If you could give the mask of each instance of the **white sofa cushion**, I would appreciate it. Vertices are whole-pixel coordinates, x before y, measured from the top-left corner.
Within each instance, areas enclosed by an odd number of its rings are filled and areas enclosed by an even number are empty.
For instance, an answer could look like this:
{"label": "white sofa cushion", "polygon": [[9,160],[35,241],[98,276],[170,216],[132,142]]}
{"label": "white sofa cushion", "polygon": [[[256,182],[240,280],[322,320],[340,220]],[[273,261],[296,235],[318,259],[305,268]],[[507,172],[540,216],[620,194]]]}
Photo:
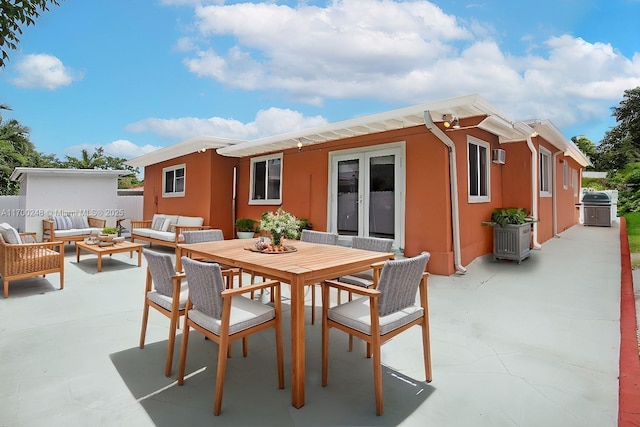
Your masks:
{"label": "white sofa cushion", "polygon": [[150,232],[153,231],[151,228],[135,228],[134,230],[133,228],[132,234],[133,234],[144,237],[149,237]]}
{"label": "white sofa cushion", "polygon": [[60,238],[85,235],[98,234],[101,232],[101,228],[83,228],[78,229],[74,229],[64,230],[55,230],[55,238]]}
{"label": "white sofa cushion", "polygon": [[204,222],[204,218],[200,217],[178,216],[176,225],[193,226],[202,226]]}
{"label": "white sofa cushion", "polygon": [[149,230],[148,237],[160,240],[162,240],[170,242],[174,242],[175,240],[175,232],[161,231],[153,230]]}

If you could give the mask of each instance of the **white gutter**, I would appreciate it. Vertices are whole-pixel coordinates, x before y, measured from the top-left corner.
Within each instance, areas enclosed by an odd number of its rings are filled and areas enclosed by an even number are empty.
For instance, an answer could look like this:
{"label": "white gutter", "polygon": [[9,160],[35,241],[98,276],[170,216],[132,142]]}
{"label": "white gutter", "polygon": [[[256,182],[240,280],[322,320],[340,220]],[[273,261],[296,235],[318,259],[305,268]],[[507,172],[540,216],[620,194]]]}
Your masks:
{"label": "white gutter", "polygon": [[[519,128],[526,136],[527,145],[531,153],[531,180],[532,202],[532,210],[531,214],[533,218],[538,219],[538,211],[539,213],[538,205],[538,153],[532,141],[531,137],[533,133],[533,129],[525,123],[518,122],[514,125]],[[532,241],[534,249],[541,249],[541,245],[538,241],[538,222],[533,223]]]}
{"label": "white gutter", "polygon": [[459,216],[458,193],[456,157],[455,145],[451,139],[439,128],[435,125],[431,118],[430,112],[428,110],[424,112],[425,127],[431,132],[447,146],[449,154],[449,172],[451,185],[450,186],[451,209],[453,241],[454,261],[454,266],[458,272],[463,274],[467,272],[466,268],[461,265],[460,246],[460,233]]}

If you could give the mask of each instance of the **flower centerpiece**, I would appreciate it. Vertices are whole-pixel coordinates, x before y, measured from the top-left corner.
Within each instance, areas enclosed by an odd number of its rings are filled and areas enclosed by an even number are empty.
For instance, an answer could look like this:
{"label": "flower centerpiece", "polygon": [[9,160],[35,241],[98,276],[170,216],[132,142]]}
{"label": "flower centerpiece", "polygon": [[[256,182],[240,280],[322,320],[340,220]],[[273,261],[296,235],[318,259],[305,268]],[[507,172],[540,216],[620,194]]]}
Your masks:
{"label": "flower centerpiece", "polygon": [[278,247],[282,246],[282,238],[284,237],[294,239],[299,235],[299,222],[295,216],[279,207],[276,212],[266,212],[261,216],[260,229],[269,231],[271,235],[272,246]]}

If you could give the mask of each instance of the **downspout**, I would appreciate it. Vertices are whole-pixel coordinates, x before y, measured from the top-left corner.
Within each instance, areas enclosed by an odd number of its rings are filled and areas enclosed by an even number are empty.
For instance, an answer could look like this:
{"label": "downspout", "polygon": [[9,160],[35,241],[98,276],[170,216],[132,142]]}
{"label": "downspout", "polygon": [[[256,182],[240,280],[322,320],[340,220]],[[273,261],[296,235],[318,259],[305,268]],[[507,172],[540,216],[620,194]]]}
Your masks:
{"label": "downspout", "polygon": [[[531,180],[532,202],[532,212],[531,214],[533,218],[538,219],[538,153],[532,141],[530,132],[528,126],[526,129],[521,126],[521,122],[519,122],[515,125],[526,133],[526,137],[527,145],[531,153]],[[537,222],[532,223],[533,228],[532,239],[534,249],[541,249],[541,245],[538,241],[538,226]]]}
{"label": "downspout", "polygon": [[552,232],[555,237],[560,237],[557,231],[557,169],[557,156],[564,153],[559,151],[553,154],[552,179],[552,216],[553,220],[552,227]]}
{"label": "downspout", "polygon": [[425,125],[427,129],[443,142],[448,149],[449,157],[449,176],[451,184],[450,187],[451,209],[452,229],[454,260],[454,267],[458,272],[463,274],[467,272],[466,268],[461,265],[460,244],[459,210],[458,199],[458,193],[457,174],[455,145],[452,140],[439,128],[433,122],[429,111],[425,111],[424,114]]}

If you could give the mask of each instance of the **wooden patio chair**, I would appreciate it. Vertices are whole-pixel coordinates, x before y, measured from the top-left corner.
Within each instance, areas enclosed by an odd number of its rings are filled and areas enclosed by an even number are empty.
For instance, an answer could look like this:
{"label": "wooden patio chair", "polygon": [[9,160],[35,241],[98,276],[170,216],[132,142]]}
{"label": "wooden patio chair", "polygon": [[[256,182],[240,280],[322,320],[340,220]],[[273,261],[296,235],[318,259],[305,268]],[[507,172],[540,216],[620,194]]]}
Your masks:
{"label": "wooden patio chair", "polygon": [[[35,243],[34,233],[19,233],[10,226],[6,228],[7,233],[11,233],[11,237],[3,231],[0,235],[0,274],[3,278],[4,290],[4,298],[8,298],[9,292],[9,282],[21,279],[39,276],[45,276],[50,273],[59,273],[59,289],[64,289],[64,242],[56,241],[44,243]],[[6,242],[5,235],[12,243]]]}
{"label": "wooden patio chair", "polygon": [[[182,261],[189,284],[189,296],[186,311],[180,356],[178,379],[178,385],[184,385],[189,332],[192,328],[218,344],[216,387],[214,403],[214,415],[220,415],[227,359],[231,342],[243,339],[243,356],[247,356],[248,351],[247,336],[269,328],[274,328],[276,339],[276,352],[278,379],[278,388],[284,389],[283,345],[280,283],[276,281],[267,281],[244,288],[226,289],[219,264],[202,262],[182,256]],[[270,287],[275,296],[273,307],[240,295],[248,289],[252,290],[265,288]]]}
{"label": "wooden patio chair", "polygon": [[171,376],[176,333],[179,321],[179,317],[184,315],[187,301],[188,286],[182,283],[185,274],[175,271],[170,255],[146,249],[142,249],[147,262],[145,293],[139,348],[144,349],[149,310],[149,308],[153,308],[170,319],[170,323],[165,368],[165,376]]}
{"label": "wooden patio chair", "polygon": [[[224,240],[223,230],[219,229],[209,229],[205,230],[185,231],[183,233],[185,244],[199,243]],[[234,277],[238,277],[238,281],[239,287],[242,287],[242,269],[224,265],[221,265],[222,273],[226,280],[226,288],[233,288]],[[191,258],[202,261],[206,261],[205,259]]]}
{"label": "wooden patio chair", "polygon": [[[320,244],[333,245],[337,245],[339,237],[338,233],[334,233],[315,231],[311,230],[303,229],[301,234],[300,241]],[[315,287],[316,283],[309,284],[311,292],[312,301],[311,322],[312,326],[315,322]]]}
{"label": "wooden patio chair", "polygon": [[[377,415],[383,415],[383,401],[381,355],[381,345],[414,325],[422,327],[423,354],[426,382],[432,381],[427,295],[427,274],[425,270],[430,254],[424,253],[412,258],[387,261],[382,269],[376,288],[366,288],[336,281],[325,281],[323,285],[322,350],[322,387],[327,386],[329,332],[330,328],[336,328],[367,342],[367,357],[372,357],[376,410]],[[330,287],[364,296],[331,308],[327,304]],[[416,305],[416,294],[419,288],[420,305]]]}

